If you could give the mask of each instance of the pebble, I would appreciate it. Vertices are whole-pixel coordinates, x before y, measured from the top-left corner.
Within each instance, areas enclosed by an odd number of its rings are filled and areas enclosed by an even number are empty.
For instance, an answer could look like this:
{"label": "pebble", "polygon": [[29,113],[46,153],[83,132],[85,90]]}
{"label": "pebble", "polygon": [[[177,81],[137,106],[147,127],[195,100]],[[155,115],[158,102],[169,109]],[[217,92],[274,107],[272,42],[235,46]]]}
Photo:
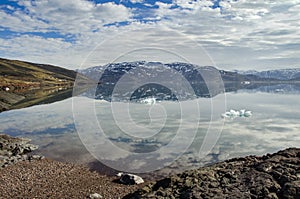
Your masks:
{"label": "pebble", "polygon": [[91,199],[99,199],[103,198],[103,196],[97,193],[93,193],[95,194],[90,194],[89,197]]}

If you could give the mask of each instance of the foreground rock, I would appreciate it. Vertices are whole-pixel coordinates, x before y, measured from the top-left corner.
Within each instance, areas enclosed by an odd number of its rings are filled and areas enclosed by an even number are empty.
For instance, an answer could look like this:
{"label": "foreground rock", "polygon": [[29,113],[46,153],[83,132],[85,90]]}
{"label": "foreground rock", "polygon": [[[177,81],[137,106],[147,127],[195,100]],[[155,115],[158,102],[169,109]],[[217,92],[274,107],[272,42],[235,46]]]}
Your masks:
{"label": "foreground rock", "polygon": [[129,185],[140,184],[144,183],[144,180],[139,176],[132,174],[122,173],[118,173],[117,176],[120,177],[119,182],[122,184]]}
{"label": "foreground rock", "polygon": [[250,156],[243,158],[238,158],[230,160],[207,167],[184,172],[180,174],[169,177],[148,185],[132,194],[127,195],[125,198],[207,198],[264,198],[275,199],[279,198],[286,199],[300,199],[300,148],[290,148],[271,155],[270,154],[260,157],[254,156]]}
{"label": "foreground rock", "polygon": [[35,155],[28,155],[28,153],[32,152],[38,148],[38,146],[28,143],[32,140],[24,138],[15,138],[4,134],[0,134],[0,168],[6,167],[6,166],[14,164],[20,161],[29,161],[42,159],[44,158],[43,156]]}

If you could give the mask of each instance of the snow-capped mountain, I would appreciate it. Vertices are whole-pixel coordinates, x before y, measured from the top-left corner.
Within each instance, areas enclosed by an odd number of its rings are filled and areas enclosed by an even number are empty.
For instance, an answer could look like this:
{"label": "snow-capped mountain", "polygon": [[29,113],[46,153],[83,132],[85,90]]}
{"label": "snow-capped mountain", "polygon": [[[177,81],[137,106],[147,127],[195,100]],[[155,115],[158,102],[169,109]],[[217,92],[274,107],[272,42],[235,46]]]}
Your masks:
{"label": "snow-capped mountain", "polygon": [[238,72],[239,74],[246,75],[254,75],[263,78],[270,79],[287,80],[293,80],[300,79],[300,68],[294,68],[292,69],[280,69],[276,70],[260,71],[251,70],[247,71],[235,71]]}
{"label": "snow-capped mountain", "polygon": [[[199,97],[212,97],[224,92],[234,92],[241,89],[252,90],[267,90],[267,92],[281,92],[287,88],[295,90],[295,87],[287,87],[285,84],[283,88],[275,86],[287,80],[295,80],[300,79],[300,69],[289,69],[266,71],[259,72],[254,70],[248,71],[232,71],[219,70],[211,66],[207,66],[201,67],[196,65],[185,63],[173,63],[165,64],[158,62],[153,62],[138,61],[134,62],[111,63],[106,65],[93,67],[77,71],[98,82],[96,93],[89,94],[98,99],[125,101],[142,101],[148,98],[154,98],[158,101],[163,100],[180,100],[193,99]],[[208,89],[208,82],[210,85],[210,89]]]}
{"label": "snow-capped mountain", "polygon": [[[131,62],[113,63],[102,66],[98,66],[78,71],[81,73],[99,83],[96,94],[96,98],[110,100],[112,97],[117,98],[131,100],[138,100],[153,96],[159,100],[173,100],[193,98],[201,96],[213,96],[225,90],[220,86],[222,82],[219,71],[214,67],[210,66],[200,67],[196,65],[184,63],[175,63],[165,64],[158,62],[152,62],[138,61],[136,62]],[[210,81],[212,89],[208,90],[205,81]],[[123,88],[113,93],[117,84],[118,84],[117,88]],[[129,91],[134,91],[133,93]]]}

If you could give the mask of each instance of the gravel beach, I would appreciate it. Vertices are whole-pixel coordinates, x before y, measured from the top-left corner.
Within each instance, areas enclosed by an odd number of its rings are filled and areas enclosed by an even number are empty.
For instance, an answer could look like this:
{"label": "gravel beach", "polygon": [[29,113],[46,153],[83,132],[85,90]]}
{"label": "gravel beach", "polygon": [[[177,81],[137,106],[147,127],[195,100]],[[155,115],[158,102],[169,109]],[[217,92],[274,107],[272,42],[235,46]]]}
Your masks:
{"label": "gravel beach", "polygon": [[[300,199],[300,148],[289,148],[273,154],[267,154],[263,156],[250,156],[232,159],[209,166],[187,171],[158,180],[155,179],[151,182],[148,178],[145,182],[137,176],[133,177],[143,184],[136,185],[125,185],[119,183],[119,177],[106,176],[95,171],[91,171],[91,168],[71,163],[65,163],[47,159],[42,156],[36,155],[31,155],[31,151],[35,150],[37,146],[30,144],[30,139],[16,138],[1,134],[0,139],[0,198],[8,199],[13,198],[104,198],[194,198],[202,199],[203,198],[239,198]],[[123,183],[131,179],[130,175],[125,175]]]}
{"label": "gravel beach", "polygon": [[121,198],[127,194],[137,189],[139,185],[124,185],[114,182],[118,178],[101,175],[96,172],[91,172],[88,168],[68,163],[63,163],[45,159],[43,160],[38,160],[30,162],[26,161],[16,163],[0,170],[0,198],[89,198],[90,194],[98,193],[104,198]]}

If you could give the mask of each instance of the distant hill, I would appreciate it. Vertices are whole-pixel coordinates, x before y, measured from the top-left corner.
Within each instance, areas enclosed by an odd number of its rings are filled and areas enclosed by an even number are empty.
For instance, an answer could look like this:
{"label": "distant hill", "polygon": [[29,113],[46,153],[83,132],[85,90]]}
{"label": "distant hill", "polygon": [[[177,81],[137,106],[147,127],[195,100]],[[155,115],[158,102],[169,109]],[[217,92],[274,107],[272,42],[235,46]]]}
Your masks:
{"label": "distant hill", "polygon": [[292,80],[300,80],[300,68],[291,68],[289,69],[282,69],[263,71],[257,71],[253,70],[245,71],[235,71],[238,73],[244,75],[253,75],[261,78],[270,79],[285,80],[283,81]]}
{"label": "distant hill", "polygon": [[13,60],[4,59],[0,58],[0,86],[6,86],[12,88],[20,86],[24,87],[28,86],[47,85],[51,85],[72,84],[76,78],[77,72],[56,66],[41,64],[32,63],[28,62]]}
{"label": "distant hill", "polygon": [[56,95],[60,95],[66,98],[72,96],[72,88],[77,75],[80,75],[82,80],[88,80],[88,79],[75,71],[56,66],[19,61],[0,58],[0,112],[6,110],[25,107],[37,104],[49,102],[57,99]]}

